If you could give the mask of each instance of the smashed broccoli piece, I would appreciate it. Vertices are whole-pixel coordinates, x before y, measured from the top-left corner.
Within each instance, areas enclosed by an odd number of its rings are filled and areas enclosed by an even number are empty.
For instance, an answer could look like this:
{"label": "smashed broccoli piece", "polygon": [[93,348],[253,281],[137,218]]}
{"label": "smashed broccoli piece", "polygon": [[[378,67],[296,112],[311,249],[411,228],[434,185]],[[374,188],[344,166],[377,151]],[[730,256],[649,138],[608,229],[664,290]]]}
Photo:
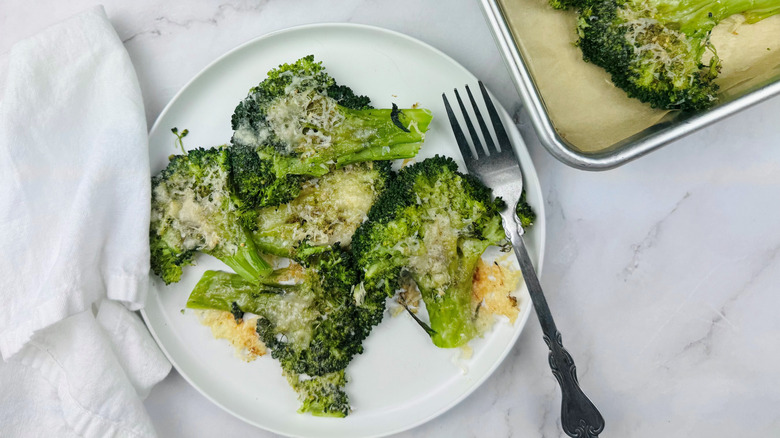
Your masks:
{"label": "smashed broccoli piece", "polygon": [[[343,373],[353,356],[363,352],[362,342],[382,319],[385,307],[385,296],[380,292],[370,294],[359,286],[358,275],[351,255],[337,246],[309,257],[303,269],[298,265],[282,268],[263,278],[260,285],[250,282],[235,274],[217,271],[206,271],[187,301],[187,308],[236,311],[258,315],[257,332],[260,338],[271,351],[271,356],[277,360],[303,401],[302,410],[318,415],[346,415],[347,400],[342,388],[345,380]],[[341,373],[341,378],[333,378]]]}
{"label": "smashed broccoli piece", "polygon": [[[706,109],[717,102],[718,85],[713,81],[719,73],[721,63],[709,38],[712,29],[722,20],[734,14],[744,14],[749,22],[755,22],[780,12],[780,0],[694,0],[681,2],[674,0],[551,0],[551,6],[560,9],[574,8],[579,14],[577,29],[579,37],[578,44],[585,60],[604,68],[610,74],[614,84],[626,91],[628,95],[647,103],[656,108],[690,111]],[[704,56],[708,50],[713,55],[705,63]]]}
{"label": "smashed broccoli piece", "polygon": [[431,112],[425,109],[372,109],[367,97],[357,95],[347,87],[339,85],[325,71],[324,67],[310,55],[290,64],[284,64],[270,71],[266,79],[250,90],[249,95],[237,106],[232,117],[233,134],[232,145],[254,148],[262,160],[266,160],[274,170],[275,178],[286,178],[290,175],[320,176],[335,168],[357,162],[414,157],[418,151],[432,117]]}
{"label": "smashed broccoli piece", "polygon": [[194,253],[201,252],[216,257],[249,281],[256,281],[271,271],[271,267],[258,253],[253,241],[241,224],[228,188],[230,168],[227,151],[223,148],[193,149],[185,155],[172,156],[168,165],[161,173],[152,178],[152,192],[150,234],[151,269],[168,284],[179,281],[182,274],[182,267],[193,264]]}
{"label": "smashed broccoli piece", "polygon": [[393,177],[393,173],[389,162],[369,162],[350,165],[333,171],[317,179],[312,179],[305,182],[298,197],[288,203],[276,206],[263,208],[256,213],[252,233],[252,237],[260,250],[277,256],[300,259],[318,248],[328,247],[338,243],[344,247],[349,246],[353,233],[364,220],[371,207]]}
{"label": "smashed broccoli piece", "polygon": [[446,348],[462,346],[479,333],[475,322],[477,310],[472,302],[472,278],[478,262],[487,247],[504,242],[506,238],[498,212],[505,206],[502,200],[492,198],[492,191],[472,176],[459,173],[455,162],[451,158],[436,156],[402,169],[394,181],[379,198],[369,213],[367,221],[356,231],[352,241],[352,249],[359,269],[364,273],[363,284],[369,294],[379,290],[391,296],[399,289],[401,276],[408,273],[416,283],[422,295],[430,320],[431,337],[435,345]]}

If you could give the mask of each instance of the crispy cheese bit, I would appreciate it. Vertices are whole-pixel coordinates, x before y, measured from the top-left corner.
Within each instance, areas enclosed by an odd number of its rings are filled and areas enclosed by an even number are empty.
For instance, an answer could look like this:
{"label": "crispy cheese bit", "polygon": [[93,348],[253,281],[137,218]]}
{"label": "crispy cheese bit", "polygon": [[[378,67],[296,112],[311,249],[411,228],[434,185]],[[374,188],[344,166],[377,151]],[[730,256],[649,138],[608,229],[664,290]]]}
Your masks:
{"label": "crispy cheese bit", "polygon": [[516,290],[521,277],[520,271],[511,269],[494,262],[488,263],[480,259],[473,278],[472,297],[475,306],[479,306],[479,313],[506,316],[513,325],[519,313],[517,298],[511,294]]}
{"label": "crispy cheese bit", "polygon": [[280,282],[290,282],[295,283],[303,281],[305,278],[305,271],[303,266],[297,263],[290,261],[285,272],[285,276],[280,276],[276,279]]}
{"label": "crispy cheese bit", "polygon": [[257,321],[257,317],[253,316],[245,316],[237,323],[235,317],[229,312],[211,309],[195,310],[201,324],[211,328],[212,334],[216,339],[224,339],[228,340],[235,350],[235,356],[249,363],[267,352],[265,344],[259,338],[255,330]]}
{"label": "crispy cheese bit", "polygon": [[421,294],[415,282],[408,276],[403,276],[401,282],[401,288],[395,300],[398,304],[390,309],[391,316],[395,317],[404,312],[406,307],[413,313],[417,313],[419,309],[422,298]]}
{"label": "crispy cheese bit", "polygon": [[399,294],[398,299],[400,303],[406,305],[411,311],[415,313],[418,311],[422,297],[420,292],[415,282],[409,277],[404,277],[402,284],[403,289]]}

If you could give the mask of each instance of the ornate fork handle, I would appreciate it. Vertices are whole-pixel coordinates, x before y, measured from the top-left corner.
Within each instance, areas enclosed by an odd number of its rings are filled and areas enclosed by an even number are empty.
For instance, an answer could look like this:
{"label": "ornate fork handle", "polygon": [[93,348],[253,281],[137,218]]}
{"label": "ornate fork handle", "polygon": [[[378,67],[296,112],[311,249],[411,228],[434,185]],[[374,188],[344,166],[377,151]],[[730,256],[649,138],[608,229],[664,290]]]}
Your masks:
{"label": "ornate fork handle", "polygon": [[596,438],[604,429],[605,423],[603,418],[595,406],[582,391],[579,385],[576,373],[576,367],[572,357],[563,346],[561,334],[557,329],[543,293],[538,277],[532,264],[522,237],[522,227],[518,225],[511,209],[507,209],[512,217],[507,219],[506,212],[502,214],[505,229],[513,247],[536,312],[542,328],[544,339],[549,349],[549,365],[560,386],[562,395],[562,404],[561,421],[564,432],[571,437],[584,438]]}

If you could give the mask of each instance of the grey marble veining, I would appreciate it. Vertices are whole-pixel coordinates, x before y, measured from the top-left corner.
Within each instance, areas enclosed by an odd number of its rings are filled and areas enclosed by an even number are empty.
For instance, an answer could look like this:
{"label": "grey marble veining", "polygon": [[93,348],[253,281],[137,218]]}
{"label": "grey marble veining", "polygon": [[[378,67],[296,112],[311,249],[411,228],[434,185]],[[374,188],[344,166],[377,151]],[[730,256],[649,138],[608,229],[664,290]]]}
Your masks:
{"label": "grey marble veining", "polygon": [[[531,128],[476,2],[467,0],[428,1],[205,1],[108,0],[104,4],[138,71],[150,125],[178,89],[215,58],[248,39],[291,26],[319,22],[354,22],[381,26],[416,37],[444,51],[481,78],[509,111],[524,133],[541,179],[548,221],[545,269],[541,279],[564,341],[577,362],[580,381],[608,421],[604,437],[780,437],[780,321],[778,317],[780,274],[780,98],[767,101],[618,169],[592,174],[568,168],[549,156],[529,132]],[[408,437],[560,437],[558,387],[546,363],[546,350],[534,315],[514,348],[490,379],[465,400],[441,416],[399,436]],[[174,372],[145,401],[160,436],[274,436],[246,424],[215,407]],[[0,5],[0,86],[10,46],[16,41],[94,4],[90,1],[10,0]]]}

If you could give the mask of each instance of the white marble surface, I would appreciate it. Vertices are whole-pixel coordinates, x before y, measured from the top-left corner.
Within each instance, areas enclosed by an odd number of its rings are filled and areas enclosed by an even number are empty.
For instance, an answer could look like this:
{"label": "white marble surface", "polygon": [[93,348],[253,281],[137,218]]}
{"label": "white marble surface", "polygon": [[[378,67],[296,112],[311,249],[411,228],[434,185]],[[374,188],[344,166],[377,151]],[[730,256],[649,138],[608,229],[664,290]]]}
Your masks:
{"label": "white marble surface", "polygon": [[[763,437],[780,435],[780,320],[777,316],[780,295],[780,98],[774,98],[618,169],[596,174],[573,170],[551,158],[531,135],[525,136],[539,172],[547,204],[548,236],[543,284],[565,342],[577,362],[580,381],[607,419],[606,437]],[[142,85],[150,124],[176,91],[213,59],[240,43],[273,30],[312,22],[352,22],[376,25],[400,31],[440,48],[484,80],[527,133],[528,125],[477,2],[471,0],[427,1],[186,1],[105,1],[106,10],[134,61]],[[470,397],[437,419],[400,435],[404,437],[559,437],[560,396],[546,362],[546,350],[534,315],[515,348],[493,376]],[[248,425],[215,407],[174,372],[152,392],[145,403],[161,437],[228,436],[270,437],[274,435]],[[0,86],[12,43],[94,4],[90,0],[59,1],[4,0],[0,5]]]}

